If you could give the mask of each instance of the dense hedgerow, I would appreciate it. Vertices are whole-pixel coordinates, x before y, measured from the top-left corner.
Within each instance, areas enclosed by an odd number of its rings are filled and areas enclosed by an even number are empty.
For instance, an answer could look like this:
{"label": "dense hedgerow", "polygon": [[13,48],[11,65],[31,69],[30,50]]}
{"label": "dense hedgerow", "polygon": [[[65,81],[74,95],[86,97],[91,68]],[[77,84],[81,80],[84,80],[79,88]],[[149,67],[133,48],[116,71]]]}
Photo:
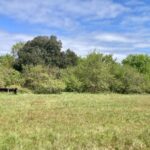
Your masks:
{"label": "dense hedgerow", "polygon": [[32,40],[25,43],[18,43],[13,46],[12,51],[12,56],[10,55],[0,56],[0,87],[19,87],[20,91],[24,92],[29,91],[36,93],[42,94],[55,93],[59,93],[63,91],[72,92],[84,92],[97,93],[104,92],[127,93],[150,93],[150,56],[142,54],[136,55],[130,55],[121,62],[123,63],[118,63],[113,57],[112,55],[106,55],[94,52],[90,54],[83,58],[78,57],[74,52],[69,49],[66,51],[61,51],[62,45],[61,41],[56,38],[58,37],[52,36],[48,37],[38,36]]}
{"label": "dense hedgerow", "polygon": [[117,63],[110,55],[104,55],[93,52],[86,57],[81,59],[80,60],[77,65],[73,67],[69,67],[65,69],[61,69],[57,67],[50,67],[42,65],[38,65],[34,66],[32,65],[28,65],[24,66],[22,72],[15,71],[12,66],[13,61],[10,61],[10,57],[6,56],[3,56],[3,59],[0,59],[1,64],[0,65],[0,87],[19,87],[20,91],[31,91],[34,93],[44,94],[53,93],[59,93],[63,91],[72,92],[89,92],[94,93],[105,92],[128,93],[150,93],[150,76],[147,72],[146,74],[140,72],[135,68],[129,65],[125,64],[125,65]]}
{"label": "dense hedgerow", "polygon": [[76,67],[72,68],[68,68],[68,69],[65,76],[66,90],[68,91],[93,92],[91,93],[102,92],[107,92],[128,93],[141,93],[148,92],[149,87],[148,83],[149,83],[146,79],[144,74],[139,73],[136,69],[133,68],[128,65],[122,65],[115,62],[111,57],[105,56],[101,54],[92,53],[82,60]]}

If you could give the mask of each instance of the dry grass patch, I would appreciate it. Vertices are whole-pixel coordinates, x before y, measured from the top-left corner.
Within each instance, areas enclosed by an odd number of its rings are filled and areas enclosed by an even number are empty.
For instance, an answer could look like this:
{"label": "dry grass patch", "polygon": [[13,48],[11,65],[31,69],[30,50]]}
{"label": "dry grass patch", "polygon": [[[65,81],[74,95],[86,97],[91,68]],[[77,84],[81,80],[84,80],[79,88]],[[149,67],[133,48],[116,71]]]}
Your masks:
{"label": "dry grass patch", "polygon": [[150,148],[150,95],[136,95],[100,94],[82,94],[65,93],[58,95],[12,95],[0,94],[0,149],[5,150],[45,150],[54,149],[58,150],[67,149],[74,150],[79,149],[114,149],[125,150],[129,149],[134,150],[149,150]]}

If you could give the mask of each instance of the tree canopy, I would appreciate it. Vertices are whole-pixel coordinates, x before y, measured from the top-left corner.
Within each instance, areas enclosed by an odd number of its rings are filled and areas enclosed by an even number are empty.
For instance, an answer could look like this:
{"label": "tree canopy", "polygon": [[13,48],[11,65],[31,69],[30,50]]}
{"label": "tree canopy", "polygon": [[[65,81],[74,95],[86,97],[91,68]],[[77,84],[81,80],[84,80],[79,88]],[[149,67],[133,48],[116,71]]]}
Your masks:
{"label": "tree canopy", "polygon": [[60,93],[61,91],[74,92],[92,92],[90,93],[109,92],[122,93],[126,94],[131,93],[150,93],[150,56],[142,54],[130,55],[125,58],[121,63],[117,62],[112,55],[107,55],[94,51],[86,56],[82,57],[78,57],[77,54],[68,48],[66,51],[62,51],[63,46],[61,41],[57,39],[57,37],[52,35],[51,37],[45,36],[38,36],[31,40],[25,43],[19,42],[13,45],[11,55],[0,56],[0,87],[18,87],[23,92],[44,93],[42,94],[55,93]]}
{"label": "tree canopy", "polygon": [[[45,36],[39,36],[37,37],[36,37],[32,40],[25,43],[17,53],[18,57],[16,60],[15,67],[16,69],[21,70],[23,66],[28,65],[34,65],[32,66],[40,65],[53,66],[62,68],[66,68],[66,67],[71,65],[72,66],[77,64],[78,57],[74,52],[69,49],[65,52],[61,51],[62,47],[62,42],[59,40],[58,40],[56,36],[49,36],[51,37]],[[19,44],[16,44],[13,48],[17,46],[17,48]]]}
{"label": "tree canopy", "polygon": [[126,65],[128,65],[136,69],[141,73],[148,74],[146,73],[150,74],[150,57],[149,55],[139,54],[139,55],[137,54],[135,55],[130,55],[125,59],[123,60],[123,64]]}

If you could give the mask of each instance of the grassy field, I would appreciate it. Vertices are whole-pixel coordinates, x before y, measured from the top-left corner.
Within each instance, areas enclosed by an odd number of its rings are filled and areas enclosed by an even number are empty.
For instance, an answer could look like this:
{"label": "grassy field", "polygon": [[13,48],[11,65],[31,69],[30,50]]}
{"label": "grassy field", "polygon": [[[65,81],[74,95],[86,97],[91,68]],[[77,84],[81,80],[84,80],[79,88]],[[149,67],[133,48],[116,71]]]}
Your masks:
{"label": "grassy field", "polygon": [[121,150],[150,150],[150,95],[124,95],[110,94],[106,95],[102,94],[82,94],[65,93],[58,95],[14,95],[0,94],[0,150],[73,150],[108,150],[114,150],[112,149]]}

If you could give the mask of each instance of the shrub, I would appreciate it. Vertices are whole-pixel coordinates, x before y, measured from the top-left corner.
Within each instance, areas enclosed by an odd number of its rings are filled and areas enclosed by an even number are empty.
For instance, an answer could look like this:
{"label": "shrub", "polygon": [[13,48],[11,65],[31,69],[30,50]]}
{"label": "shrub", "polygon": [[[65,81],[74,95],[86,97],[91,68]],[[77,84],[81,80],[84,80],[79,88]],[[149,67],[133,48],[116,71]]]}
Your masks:
{"label": "shrub", "polygon": [[76,72],[77,69],[75,68],[69,68],[67,69],[66,69],[63,75],[64,75],[63,78],[64,76],[64,81],[66,84],[66,91],[71,92],[82,92],[82,83],[78,78],[75,72]]}
{"label": "shrub", "polygon": [[101,55],[103,54],[98,54],[94,52],[95,53],[93,53],[89,55],[85,58],[81,60],[78,65],[73,71],[71,70],[67,77],[66,84],[67,87],[66,90],[71,91],[76,91],[89,92],[93,93],[100,92],[109,91],[109,81],[110,77],[108,64],[105,61],[105,56]]}
{"label": "shrub", "polygon": [[46,68],[48,67],[38,66],[34,66],[36,67],[30,66],[26,66],[24,69],[24,74],[25,82],[24,87],[28,88],[34,92],[35,93],[42,94],[55,93],[59,93],[65,89],[65,85],[60,78],[60,72],[57,71],[59,70],[52,68],[54,69]]}
{"label": "shrub", "polygon": [[13,85],[22,86],[24,83],[24,79],[22,77],[21,73],[11,68],[8,68],[0,66],[0,86],[3,87],[9,87]]}
{"label": "shrub", "polygon": [[150,75],[145,74],[147,75],[143,76],[145,77],[144,88],[144,90],[146,93],[150,93]]}
{"label": "shrub", "polygon": [[14,64],[15,60],[14,57],[13,57],[10,55],[3,55],[5,56],[0,56],[0,66],[3,67],[8,68],[12,68]]}
{"label": "shrub", "polygon": [[143,75],[138,72],[133,68],[128,66],[118,66],[120,65],[116,66],[116,68],[114,68],[113,74],[113,78],[111,83],[111,87],[110,85],[112,91],[114,92],[125,93],[140,93],[144,92],[145,84],[145,80]]}
{"label": "shrub", "polygon": [[35,92],[33,93],[41,94],[45,94],[56,93],[60,93],[65,89],[65,85],[62,81],[58,80],[50,79],[47,81],[49,83],[40,83],[33,85],[35,87],[33,91]]}

